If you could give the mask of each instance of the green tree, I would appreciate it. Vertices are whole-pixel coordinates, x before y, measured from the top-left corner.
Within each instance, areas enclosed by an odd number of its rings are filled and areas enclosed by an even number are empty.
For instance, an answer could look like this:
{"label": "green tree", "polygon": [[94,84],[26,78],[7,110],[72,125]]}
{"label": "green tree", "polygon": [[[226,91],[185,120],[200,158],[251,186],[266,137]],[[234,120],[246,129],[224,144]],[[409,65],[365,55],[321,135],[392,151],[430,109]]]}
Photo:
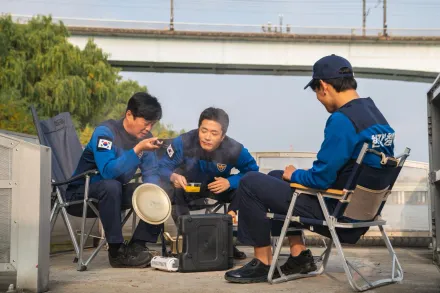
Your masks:
{"label": "green tree", "polygon": [[142,87],[136,81],[123,81],[118,69],[111,66],[108,61],[108,56],[90,39],[83,50],[68,43],[69,32],[62,22],[55,24],[50,16],[39,16],[32,19],[26,24],[18,24],[13,22],[11,16],[2,16],[0,20],[0,110],[1,128],[16,131],[31,133],[35,132],[28,107],[32,104],[36,106],[39,114],[43,118],[50,117],[65,111],[70,112],[78,129],[82,132],[88,127],[93,128],[99,122],[108,118],[117,118],[122,117],[127,102],[131,95],[137,91],[146,91],[146,87]]}
{"label": "green tree", "polygon": [[0,92],[0,129],[4,129],[13,131],[18,132],[26,133],[35,134],[36,132],[33,122],[26,104],[21,101],[16,101],[9,98],[11,94],[7,91],[3,91],[5,92]]}
{"label": "green tree", "polygon": [[99,114],[94,117],[93,118],[92,124],[96,124],[106,119],[118,119],[122,118],[125,114],[126,109],[129,98],[137,92],[147,92],[147,88],[144,86],[140,86],[137,81],[127,80],[125,81],[120,81],[117,86],[116,98],[112,104],[108,103],[104,105]]}
{"label": "green tree", "polygon": [[161,123],[157,123],[154,127],[152,131],[153,135],[158,137],[161,138],[172,138],[176,137],[180,134],[184,133],[186,131],[184,130],[176,131],[172,129],[173,127],[171,124],[165,125]]}

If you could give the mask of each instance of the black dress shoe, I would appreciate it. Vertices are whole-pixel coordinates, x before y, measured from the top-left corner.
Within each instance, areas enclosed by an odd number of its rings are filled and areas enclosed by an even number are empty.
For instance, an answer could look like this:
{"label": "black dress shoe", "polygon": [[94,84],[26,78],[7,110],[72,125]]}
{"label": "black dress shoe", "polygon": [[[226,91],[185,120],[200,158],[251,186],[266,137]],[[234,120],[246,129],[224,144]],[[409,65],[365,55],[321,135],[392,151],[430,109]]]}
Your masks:
{"label": "black dress shoe", "polygon": [[238,250],[236,246],[233,246],[233,255],[234,259],[239,259],[239,260],[244,259],[248,258],[247,257],[245,253],[239,250]]}
{"label": "black dress shoe", "polygon": [[238,269],[229,271],[225,273],[225,279],[230,282],[239,283],[250,283],[267,282],[267,277],[269,270],[270,266],[263,263],[259,259],[254,258],[251,262]]}

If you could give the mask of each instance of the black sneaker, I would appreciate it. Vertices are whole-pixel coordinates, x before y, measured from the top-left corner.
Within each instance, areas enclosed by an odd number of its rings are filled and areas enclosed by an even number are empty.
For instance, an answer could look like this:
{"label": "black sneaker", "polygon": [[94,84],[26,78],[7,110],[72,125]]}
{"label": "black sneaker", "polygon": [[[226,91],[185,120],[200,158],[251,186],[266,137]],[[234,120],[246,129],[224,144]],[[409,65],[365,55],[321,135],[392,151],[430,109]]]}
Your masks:
{"label": "black sneaker", "polygon": [[134,243],[127,245],[124,242],[120,247],[116,256],[112,257],[109,252],[109,259],[110,265],[114,268],[144,268],[149,266],[151,262],[152,256],[147,247]]}
{"label": "black sneaker", "polygon": [[129,242],[128,245],[129,249],[134,253],[136,254],[145,253],[151,253],[148,247],[146,247],[145,243],[135,242]]}
{"label": "black sneaker", "polygon": [[129,242],[129,244],[128,245],[132,247],[134,251],[139,252],[149,252],[152,256],[152,257],[156,256],[160,256],[162,254],[158,251],[149,249],[144,242],[140,242],[134,241],[136,242]]}
{"label": "black sneaker", "polygon": [[[290,255],[288,259],[285,264],[284,263],[280,268],[284,275],[301,274],[306,274],[313,271],[316,271],[317,269],[313,256],[310,250],[305,250],[300,253],[296,258]],[[277,278],[281,276],[279,276],[278,270],[275,270],[273,278]]]}
{"label": "black sneaker", "polygon": [[267,278],[270,266],[263,263],[259,259],[254,258],[251,262],[238,269],[229,271],[225,273],[225,279],[230,282],[237,283],[250,283],[267,282]]}
{"label": "black sneaker", "polygon": [[233,255],[234,259],[238,259],[240,260],[242,259],[246,259],[247,257],[245,253],[237,249],[237,248],[234,244],[233,249]]}

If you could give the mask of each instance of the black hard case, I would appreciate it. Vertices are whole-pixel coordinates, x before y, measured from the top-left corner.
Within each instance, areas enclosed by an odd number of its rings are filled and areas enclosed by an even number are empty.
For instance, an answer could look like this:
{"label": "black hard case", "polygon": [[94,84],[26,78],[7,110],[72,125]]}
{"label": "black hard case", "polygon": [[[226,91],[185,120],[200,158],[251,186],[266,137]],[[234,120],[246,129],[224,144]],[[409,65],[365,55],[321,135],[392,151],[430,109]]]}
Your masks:
{"label": "black hard case", "polygon": [[182,246],[182,251],[179,255],[179,272],[186,272],[217,271],[227,270],[233,267],[233,245],[232,216],[223,214],[202,214],[198,215],[190,215],[180,216],[178,223],[178,234],[182,236],[183,245]]}

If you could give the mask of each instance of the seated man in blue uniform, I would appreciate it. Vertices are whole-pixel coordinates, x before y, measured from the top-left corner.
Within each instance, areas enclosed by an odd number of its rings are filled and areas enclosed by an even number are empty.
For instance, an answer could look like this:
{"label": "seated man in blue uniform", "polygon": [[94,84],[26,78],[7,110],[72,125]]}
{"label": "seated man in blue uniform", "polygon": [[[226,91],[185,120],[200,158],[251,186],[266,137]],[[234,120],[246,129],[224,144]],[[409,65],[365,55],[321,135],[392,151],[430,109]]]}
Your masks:
{"label": "seated man in blue uniform", "polygon": [[[162,111],[161,106],[157,99],[146,93],[140,92],[133,95],[129,100],[124,118],[118,121],[108,120],[97,126],[81,157],[78,165],[73,175],[97,168],[99,175],[92,177],[89,189],[89,197],[98,199],[100,216],[109,248],[109,262],[112,267],[145,267],[149,265],[152,258],[151,254],[145,246],[146,242],[156,242],[160,231],[160,226],[152,226],[140,220],[138,225],[129,244],[125,244],[122,233],[121,218],[121,209],[130,207],[132,195],[138,184],[129,182],[134,176],[139,167],[142,172],[142,179],[144,183],[159,184],[159,177],[157,173],[157,159],[154,150],[160,147],[160,143],[151,135],[150,131],[155,123],[162,118]],[[67,192],[67,197],[73,199],[82,199],[84,195],[84,180],[70,183]]]}
{"label": "seated man in blue uniform", "polygon": [[[282,222],[272,222],[264,216],[269,211],[286,215],[293,192],[288,181],[323,190],[330,188],[342,189],[350,174],[353,164],[365,142],[372,148],[392,157],[394,150],[394,132],[371,98],[360,98],[356,91],[357,85],[351,65],[347,60],[338,56],[332,55],[321,58],[313,65],[313,78],[308,84],[316,94],[317,98],[331,114],[326,123],[323,142],[312,167],[307,170],[300,170],[291,165],[286,167],[284,171],[274,171],[267,175],[251,171],[242,178],[237,194],[240,199],[239,207],[240,215],[238,230],[238,238],[241,243],[254,247],[254,260],[237,270],[231,270],[225,274],[225,279],[231,282],[241,283],[266,282],[272,258],[270,239],[270,232],[276,225],[281,226]],[[281,269],[284,274],[307,273],[317,269],[310,250],[306,249],[301,236],[289,234],[290,250],[291,254]],[[303,194],[296,199],[293,215],[324,220],[317,197]],[[356,243],[369,228],[349,229],[336,229],[342,243]],[[374,168],[381,168],[380,158],[368,152],[363,162]],[[313,231],[330,238],[330,233],[326,227],[315,226]],[[326,199],[326,204],[330,213],[332,213],[338,201],[334,199]],[[280,277],[276,270],[274,278]]]}
{"label": "seated man in blue uniform", "polygon": [[[159,162],[159,173],[163,181],[172,183],[174,187],[170,193],[174,193],[173,218],[176,224],[179,216],[189,214],[188,202],[194,198],[203,199],[211,197],[229,202],[228,212],[232,217],[236,215],[238,203],[235,191],[239,185],[240,178],[247,172],[259,170],[255,160],[243,145],[226,135],[229,124],[228,114],[224,110],[216,108],[207,108],[201,113],[198,124],[199,128],[183,134],[174,139],[167,148],[166,153]],[[190,182],[201,183],[200,193],[185,192],[185,188]],[[239,259],[246,258],[245,254],[234,247],[234,257]],[[232,168],[238,169],[239,173],[231,175]]]}

